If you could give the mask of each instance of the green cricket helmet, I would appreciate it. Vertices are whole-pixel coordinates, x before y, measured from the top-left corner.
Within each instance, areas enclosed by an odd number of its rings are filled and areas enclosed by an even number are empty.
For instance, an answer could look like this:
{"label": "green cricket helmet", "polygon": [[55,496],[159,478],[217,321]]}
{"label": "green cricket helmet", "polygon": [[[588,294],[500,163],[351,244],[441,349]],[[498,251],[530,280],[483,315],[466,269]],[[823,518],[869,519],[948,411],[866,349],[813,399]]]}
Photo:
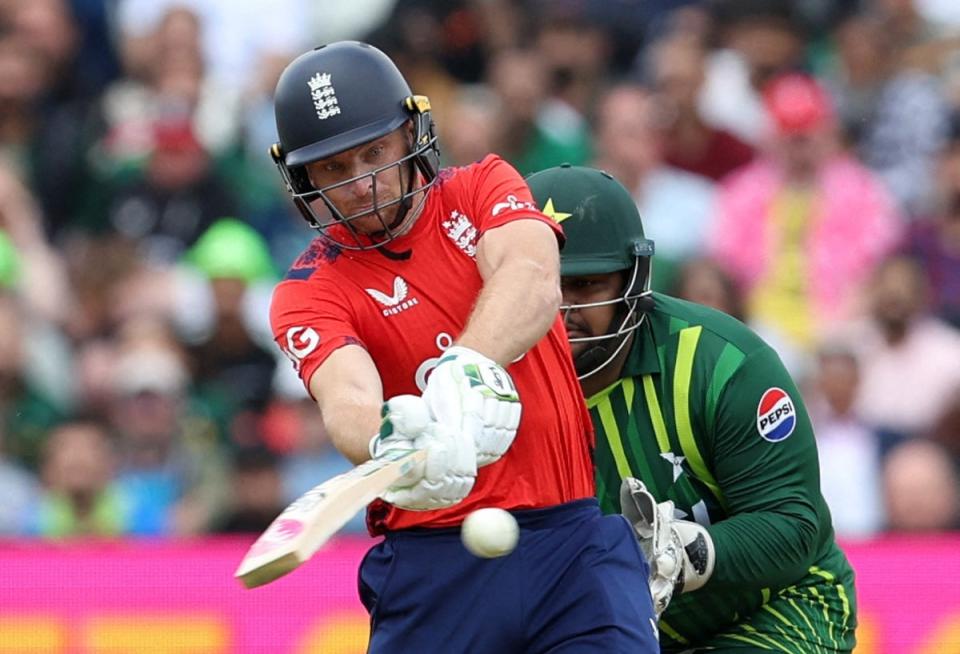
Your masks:
{"label": "green cricket helmet", "polygon": [[624,285],[620,295],[609,300],[584,304],[565,304],[561,307],[566,322],[572,312],[582,309],[615,304],[617,309],[605,334],[570,339],[570,343],[592,343],[574,358],[580,380],[595,374],[611,362],[627,344],[629,334],[641,325],[645,314],[641,309],[640,299],[650,295],[651,258],[654,252],[654,242],[645,237],[641,219],[635,202],[626,189],[608,173],[596,169],[565,164],[532,175],[526,179],[534,198],[543,212],[562,225],[567,240],[561,253],[561,276],[568,277],[606,274],[623,271]]}

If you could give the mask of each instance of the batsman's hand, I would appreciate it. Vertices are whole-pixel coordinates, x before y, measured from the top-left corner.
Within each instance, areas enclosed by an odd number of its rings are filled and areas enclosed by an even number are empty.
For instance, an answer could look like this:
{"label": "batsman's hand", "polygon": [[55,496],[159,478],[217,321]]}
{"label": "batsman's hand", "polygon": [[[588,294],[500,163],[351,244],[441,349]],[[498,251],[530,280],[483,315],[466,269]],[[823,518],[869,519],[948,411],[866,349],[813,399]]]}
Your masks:
{"label": "batsman's hand", "polygon": [[399,395],[387,400],[382,407],[381,431],[371,439],[369,447],[372,459],[393,456],[400,452],[418,449],[425,451],[428,456],[423,464],[415,467],[382,495],[382,499],[400,508],[411,510],[430,510],[451,506],[463,500],[472,489],[477,473],[476,453],[473,442],[468,434],[450,428],[432,418],[430,412],[422,398],[414,395]]}
{"label": "batsman's hand", "polygon": [[698,589],[706,583],[712,574],[715,563],[715,550],[712,539],[706,529],[695,522],[675,519],[673,501],[658,503],[642,482],[634,478],[628,477],[623,480],[620,491],[621,512],[632,524],[638,537],[642,551],[650,566],[649,584],[656,614],[660,616],[667,607],[673,595]]}
{"label": "batsman's hand", "polygon": [[485,466],[498,460],[510,447],[516,435],[522,410],[518,393],[510,375],[502,366],[478,352],[462,346],[453,346],[446,350],[428,379],[423,397],[433,416],[440,422],[452,428],[473,434],[478,466]]}

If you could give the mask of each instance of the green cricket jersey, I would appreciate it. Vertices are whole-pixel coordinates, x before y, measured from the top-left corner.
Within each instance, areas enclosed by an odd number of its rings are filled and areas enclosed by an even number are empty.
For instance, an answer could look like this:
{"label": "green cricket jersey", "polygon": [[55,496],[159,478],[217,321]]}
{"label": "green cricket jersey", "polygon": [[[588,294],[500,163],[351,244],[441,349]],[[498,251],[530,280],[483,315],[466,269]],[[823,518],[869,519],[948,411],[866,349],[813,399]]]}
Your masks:
{"label": "green cricket jersey", "polygon": [[856,611],[852,568],[835,542],[829,511],[819,490],[819,471],[813,431],[799,392],[774,351],[742,323],[718,311],[655,293],[653,309],[639,328],[621,379],[587,400],[596,431],[596,489],[604,512],[620,512],[619,489],[623,476],[640,478],[659,501],[672,500],[683,517],[707,526],[716,546],[716,567],[704,588],[674,597],[660,622],[662,648],[667,653],[708,646],[724,649],[742,647],[789,653],[847,651],[853,648]]}

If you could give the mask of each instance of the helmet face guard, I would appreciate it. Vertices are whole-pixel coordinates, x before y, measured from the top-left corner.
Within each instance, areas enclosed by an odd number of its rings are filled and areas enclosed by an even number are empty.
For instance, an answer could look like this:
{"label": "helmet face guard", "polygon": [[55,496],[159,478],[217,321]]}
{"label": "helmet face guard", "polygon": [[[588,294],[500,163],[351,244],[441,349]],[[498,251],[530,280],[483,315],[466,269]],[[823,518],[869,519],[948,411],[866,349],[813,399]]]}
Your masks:
{"label": "helmet face guard", "polygon": [[[278,80],[275,96],[275,110],[279,140],[269,151],[296,206],[305,220],[325,238],[340,248],[359,250],[379,248],[406,232],[425,200],[428,188],[435,182],[439,166],[439,150],[429,100],[424,96],[413,95],[404,77],[386,54],[367,44],[349,40],[322,46],[299,56],[286,67]],[[377,169],[318,188],[313,185],[307,172],[307,165],[373,141],[411,125],[412,139],[406,155]],[[344,215],[331,200],[330,192],[368,178],[373,191],[372,206],[354,215]],[[386,177],[401,180],[400,197],[383,197]],[[370,217],[378,218],[381,229],[369,230]],[[367,224],[361,232],[357,221],[363,218]]]}
{"label": "helmet face guard", "polygon": [[[429,113],[429,102],[425,96],[410,97],[411,103],[424,108],[412,118],[416,127],[409,154],[395,161],[368,172],[319,188],[312,185],[305,165],[288,166],[277,143],[271,149],[271,154],[298,210],[310,226],[319,232],[321,236],[340,248],[352,250],[367,250],[382,247],[407,231],[426,198],[426,191],[436,182],[439,157],[439,150],[432,120]],[[369,177],[372,190],[372,208],[345,216],[328,197],[331,192]],[[400,180],[403,191],[399,197],[381,201],[378,185],[379,176],[393,174],[394,169]],[[375,216],[383,228],[372,233],[359,231],[353,223],[359,219]],[[412,212],[413,202],[419,196],[416,209]]]}
{"label": "helmet face guard", "polygon": [[642,325],[646,313],[640,307],[641,299],[651,295],[650,257],[637,256],[621,295],[612,299],[594,302],[562,304],[560,309],[565,324],[571,311],[614,305],[618,305],[606,333],[594,336],[568,337],[569,344],[589,344],[582,351],[574,356],[574,362],[579,381],[592,376],[604,368],[620,354],[630,340],[630,335]]}

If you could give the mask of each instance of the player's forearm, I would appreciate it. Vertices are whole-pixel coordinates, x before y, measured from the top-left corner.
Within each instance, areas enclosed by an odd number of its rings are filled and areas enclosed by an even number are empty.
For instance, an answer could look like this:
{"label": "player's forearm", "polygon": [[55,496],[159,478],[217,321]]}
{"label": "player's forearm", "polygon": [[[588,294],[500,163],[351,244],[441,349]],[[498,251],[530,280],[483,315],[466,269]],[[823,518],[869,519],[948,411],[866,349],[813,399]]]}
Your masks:
{"label": "player's forearm", "polygon": [[782,512],[763,512],[739,514],[710,526],[709,531],[716,547],[716,566],[709,584],[725,587],[761,589],[786,586],[802,578],[813,563],[822,538],[815,516],[804,517],[807,512],[799,508]]}
{"label": "player's forearm", "polygon": [[481,352],[498,363],[505,366],[533,347],[549,330],[559,311],[560,295],[558,271],[546,263],[528,259],[506,262],[486,281],[465,330],[457,340],[459,344]]}
{"label": "player's forearm", "polygon": [[356,465],[370,459],[369,448],[370,439],[379,431],[380,422],[380,404],[349,402],[341,402],[336,408],[331,408],[323,412],[325,428],[333,444],[339,452]]}
{"label": "player's forearm", "polygon": [[316,400],[322,414],[326,430],[333,444],[346,458],[357,464],[369,459],[369,441],[379,429],[381,408],[383,403],[383,390],[378,371],[366,350],[359,345],[351,344],[335,350],[312,375],[309,384],[311,394]]}

